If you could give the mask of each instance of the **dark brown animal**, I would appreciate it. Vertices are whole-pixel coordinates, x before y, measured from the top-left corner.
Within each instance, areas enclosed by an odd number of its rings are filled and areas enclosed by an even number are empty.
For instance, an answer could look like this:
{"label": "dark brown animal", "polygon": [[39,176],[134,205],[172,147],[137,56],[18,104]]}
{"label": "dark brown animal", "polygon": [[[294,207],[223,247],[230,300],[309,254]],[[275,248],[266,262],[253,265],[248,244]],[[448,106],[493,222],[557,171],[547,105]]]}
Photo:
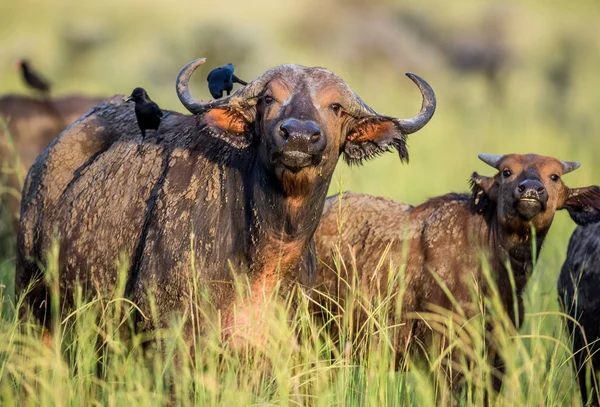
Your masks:
{"label": "dark brown animal", "polygon": [[583,404],[600,405],[600,396],[598,392],[598,372],[600,372],[600,355],[598,351],[600,347],[600,297],[597,292],[600,288],[600,222],[590,225],[577,227],[570,239],[566,258],[559,276],[557,290],[562,310],[572,318],[566,321],[567,328],[572,338],[572,346],[576,371]]}
{"label": "dark brown animal", "polygon": [[[132,108],[116,98],[92,110],[58,138],[44,152],[30,170],[24,190],[18,245],[16,283],[19,294],[39,275],[38,260],[43,262],[54,236],[59,233],[61,270],[59,278],[63,306],[69,306],[77,279],[82,284],[86,297],[97,294],[110,295],[116,289],[118,279],[115,261],[122,252],[130,261],[124,293],[136,302],[144,314],[151,315],[150,290],[154,298],[160,325],[166,324],[173,312],[195,316],[194,301],[189,298],[190,293],[207,293],[214,310],[203,309],[203,317],[219,311],[221,325],[230,333],[235,320],[242,325],[250,318],[250,308],[243,306],[232,284],[236,277],[247,278],[251,293],[257,303],[280,287],[284,296],[296,282],[311,287],[315,282],[314,232],[318,224],[329,184],[340,153],[350,162],[359,162],[395,147],[403,161],[407,159],[405,136],[422,128],[432,117],[436,101],[429,84],[414,75],[409,75],[423,93],[422,111],[413,119],[397,119],[375,113],[337,76],[325,68],[309,68],[297,65],[282,65],[270,70],[230,96],[204,103],[192,98],[187,85],[193,71],[204,62],[203,58],[185,66],[177,79],[177,94],[192,116],[165,112],[155,142],[146,144],[143,156],[137,153],[136,145],[141,141]],[[47,287],[38,283],[26,297],[35,315],[46,321]],[[150,330],[157,325],[145,319],[137,326]],[[197,330],[202,332],[206,324],[195,320]],[[187,333],[195,332],[189,322]]]}
{"label": "dark brown animal", "polygon": [[[405,350],[416,343],[428,348],[436,337],[427,319],[418,317],[438,308],[465,313],[465,319],[481,312],[472,299],[472,291],[476,286],[484,297],[491,294],[482,267],[482,255],[487,258],[505,310],[517,329],[524,319],[522,294],[532,269],[532,226],[536,229],[535,246],[538,255],[557,210],[567,209],[578,224],[599,220],[600,187],[569,189],[560,178],[577,168],[579,163],[563,162],[550,157],[511,154],[503,156],[480,155],[481,159],[499,171],[493,178],[473,173],[471,178],[472,194],[450,194],[434,198],[414,207],[389,200],[360,194],[345,194],[327,199],[320,225],[316,233],[317,255],[323,262],[318,268],[316,289],[331,296],[335,302],[324,296],[317,297],[322,306],[333,309],[334,315],[341,311],[334,304],[344,304],[351,286],[348,282],[356,281],[371,298],[376,295],[401,301],[401,314],[390,311],[390,326],[401,326],[396,333],[395,345],[399,363]],[[337,272],[335,265],[339,260],[333,247],[338,247],[346,267]],[[506,266],[507,262],[511,265],[515,283],[515,299]],[[367,316],[358,311],[358,328]],[[403,264],[405,268],[401,279],[394,275]],[[456,302],[455,307],[441,285],[446,287]],[[495,359],[495,366],[501,369],[501,360]]]}
{"label": "dark brown animal", "polygon": [[13,222],[16,230],[16,223],[18,219],[22,184],[28,170],[42,150],[70,124],[94,106],[100,103],[103,99],[76,95],[65,96],[44,101],[25,96],[8,95],[0,98],[0,119],[5,125],[0,125],[0,165],[5,192],[1,207],[1,211],[8,211],[9,217]]}

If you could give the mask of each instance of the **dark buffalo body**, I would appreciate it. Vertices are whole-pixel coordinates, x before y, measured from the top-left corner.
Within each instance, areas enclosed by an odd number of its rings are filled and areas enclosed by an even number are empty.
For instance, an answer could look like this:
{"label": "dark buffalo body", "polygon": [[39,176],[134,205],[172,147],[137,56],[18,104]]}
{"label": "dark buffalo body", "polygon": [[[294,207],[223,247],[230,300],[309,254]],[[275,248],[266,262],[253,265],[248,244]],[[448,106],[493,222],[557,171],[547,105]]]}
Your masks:
{"label": "dark buffalo body", "polygon": [[[318,224],[330,180],[340,154],[345,154],[349,160],[360,160],[395,147],[406,160],[405,135],[421,128],[432,116],[435,105],[434,93],[422,79],[413,77],[425,97],[421,113],[412,119],[398,119],[379,115],[362,102],[341,79],[326,69],[287,65],[276,67],[224,99],[203,103],[196,101],[186,87],[192,73],[204,60],[193,61],[178,76],[177,91],[182,102],[194,116],[166,112],[157,131],[157,141],[148,144],[143,155],[137,154],[136,146],[141,140],[132,107],[116,98],[92,110],[49,146],[30,169],[24,190],[20,233],[18,237],[17,292],[21,292],[39,273],[37,261],[44,260],[53,238],[58,232],[60,244],[60,290],[67,307],[78,279],[83,285],[86,295],[113,293],[118,282],[115,261],[121,252],[130,260],[125,294],[133,299],[147,316],[151,312],[147,291],[154,296],[161,324],[166,323],[171,312],[191,313],[190,292],[207,291],[224,327],[233,325],[234,313],[243,320],[245,311],[235,307],[239,300],[231,283],[236,275],[246,277],[256,299],[270,294],[280,283],[284,295],[295,282],[312,287],[315,281],[314,232]],[[46,285],[39,283],[26,298],[33,311],[43,321],[47,316],[43,301],[48,298]],[[140,328],[151,328],[155,325],[145,321]]]}
{"label": "dark buffalo body", "polygon": [[598,376],[593,373],[600,371],[600,356],[598,355],[600,334],[600,223],[577,227],[570,240],[567,253],[567,257],[563,265],[558,282],[558,288],[559,302],[564,312],[577,321],[577,325],[571,320],[567,320],[567,327],[572,337],[572,342],[574,357],[582,399],[585,405],[590,395],[595,405],[600,405],[600,399],[595,389]]}
{"label": "dark buffalo body", "polygon": [[[500,171],[492,178],[474,173],[471,179],[473,189],[472,194],[449,194],[431,199],[415,207],[368,195],[350,194],[328,198],[319,228],[316,233],[317,257],[323,260],[318,269],[316,289],[335,299],[334,304],[325,296],[318,296],[318,303],[339,313],[335,303],[343,303],[348,294],[349,282],[356,281],[368,294],[394,298],[401,296],[401,315],[390,315],[390,324],[405,323],[398,331],[395,340],[398,362],[406,349],[415,344],[430,346],[435,335],[426,319],[418,316],[436,310],[432,306],[458,312],[434,275],[438,276],[467,317],[478,314],[479,310],[472,300],[472,289],[477,286],[483,295],[489,294],[489,287],[482,268],[482,255],[487,258],[505,310],[518,328],[524,317],[522,294],[532,268],[532,225],[536,230],[535,244],[538,255],[557,209],[567,209],[575,215],[588,206],[590,217],[576,217],[579,222],[591,221],[600,206],[598,186],[571,190],[563,184],[559,177],[577,167],[577,163],[565,163],[553,158],[533,155],[514,155],[498,156],[480,155],[482,159]],[[509,275],[505,265],[509,261],[514,275],[518,316],[514,311],[515,301]],[[388,291],[388,281],[395,281],[389,273],[399,271],[401,265],[405,265],[401,282],[397,279]],[[338,247],[345,264],[338,273],[335,266],[338,256],[334,247]],[[359,310],[357,326],[367,318]]]}
{"label": "dark buffalo body", "polygon": [[0,125],[0,168],[10,169],[9,173],[4,174],[6,183],[15,193],[8,195],[2,209],[10,211],[10,217],[16,221],[19,211],[19,199],[21,188],[20,178],[13,173],[15,169],[24,177],[27,171],[41,151],[70,124],[94,106],[100,103],[103,99],[76,95],[67,96],[45,100],[40,100],[24,96],[8,95],[0,98],[0,120],[4,121],[6,127]]}

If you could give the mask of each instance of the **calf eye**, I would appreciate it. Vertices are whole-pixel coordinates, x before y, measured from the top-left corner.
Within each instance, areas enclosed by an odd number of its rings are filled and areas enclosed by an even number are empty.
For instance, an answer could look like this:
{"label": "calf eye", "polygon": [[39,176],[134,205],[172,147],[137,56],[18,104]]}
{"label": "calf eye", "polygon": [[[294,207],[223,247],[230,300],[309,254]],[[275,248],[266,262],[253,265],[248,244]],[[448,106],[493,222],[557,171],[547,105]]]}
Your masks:
{"label": "calf eye", "polygon": [[267,105],[271,104],[273,102],[274,98],[270,95],[264,95],[263,98],[263,102]]}
{"label": "calf eye", "polygon": [[512,174],[513,173],[509,170],[505,170],[502,172],[503,176],[503,177],[507,178],[511,176]]}
{"label": "calf eye", "polygon": [[339,116],[342,111],[343,111],[343,107],[338,103],[334,103],[329,106],[331,110],[332,110],[334,114]]}
{"label": "calf eye", "polygon": [[551,178],[552,181],[557,182],[560,178],[560,176],[556,174],[552,174],[550,178]]}

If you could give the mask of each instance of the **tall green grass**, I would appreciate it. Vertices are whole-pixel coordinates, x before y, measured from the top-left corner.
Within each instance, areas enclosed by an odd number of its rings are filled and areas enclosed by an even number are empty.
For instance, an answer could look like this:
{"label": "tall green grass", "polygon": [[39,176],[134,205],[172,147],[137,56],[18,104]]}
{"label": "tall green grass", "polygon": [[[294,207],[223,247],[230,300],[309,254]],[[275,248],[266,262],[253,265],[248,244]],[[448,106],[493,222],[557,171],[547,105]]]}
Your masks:
{"label": "tall green grass", "polygon": [[[190,295],[181,297],[191,311],[183,315],[174,315],[169,324],[153,332],[136,332],[134,318],[151,318],[159,326],[157,309],[150,315],[140,315],[133,303],[119,295],[123,285],[109,298],[84,299],[80,289],[75,290],[73,309],[61,309],[58,299],[58,249],[56,244],[49,253],[43,279],[53,292],[50,304],[56,317],[48,325],[53,332],[50,336],[27,313],[25,304],[17,302],[11,310],[3,306],[0,322],[0,402],[4,405],[99,405],[116,406],[183,405],[309,405],[313,406],[414,405],[482,405],[485,395],[491,391],[494,372],[486,364],[486,340],[494,341],[507,364],[502,392],[491,400],[496,405],[578,405],[579,394],[574,377],[569,339],[564,332],[564,316],[554,312],[528,313],[526,327],[516,332],[503,310],[496,293],[484,298],[477,289],[473,289],[473,306],[482,312],[468,317],[459,309],[454,313],[433,307],[430,313],[421,315],[435,331],[445,335],[447,347],[442,351],[435,347],[424,349],[424,354],[409,355],[397,366],[394,336],[403,325],[388,316],[400,311],[401,296],[390,298],[365,293],[356,281],[346,281],[352,288],[350,296],[340,304],[342,312],[334,315],[322,309],[316,318],[314,299],[301,289],[295,292],[290,303],[277,300],[277,295],[260,302],[260,321],[252,321],[260,336],[240,327],[235,334],[244,339],[243,346],[232,347],[223,337],[218,322],[206,315],[210,305],[198,286],[190,287]],[[207,327],[202,336],[190,336],[187,327],[200,321]],[[395,284],[403,278],[401,270],[391,270],[389,284]],[[358,327],[352,310],[360,309],[367,317]],[[448,375],[457,376],[461,386],[449,387]],[[485,336],[486,322],[494,327],[493,337]],[[121,276],[126,274],[127,260],[120,259]],[[246,292],[246,282],[238,281],[240,293]]]}

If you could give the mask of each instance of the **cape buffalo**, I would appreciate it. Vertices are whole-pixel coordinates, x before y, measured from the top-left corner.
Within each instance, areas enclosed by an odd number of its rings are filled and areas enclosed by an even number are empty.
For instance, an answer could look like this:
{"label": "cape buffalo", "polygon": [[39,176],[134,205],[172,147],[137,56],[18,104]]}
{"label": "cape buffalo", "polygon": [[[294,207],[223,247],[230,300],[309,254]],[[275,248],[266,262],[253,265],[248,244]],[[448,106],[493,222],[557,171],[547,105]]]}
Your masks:
{"label": "cape buffalo", "polygon": [[[431,199],[415,207],[385,199],[359,194],[345,194],[327,199],[319,228],[316,233],[317,257],[323,261],[318,267],[316,290],[328,294],[317,297],[322,306],[332,308],[335,315],[352,287],[348,282],[356,281],[372,299],[378,293],[384,298],[398,299],[402,312],[396,316],[394,306],[390,311],[391,326],[400,326],[394,340],[398,363],[405,349],[416,343],[429,347],[436,336],[425,318],[419,316],[436,309],[463,310],[467,318],[481,312],[473,302],[472,291],[477,286],[483,295],[489,294],[489,287],[482,266],[482,255],[486,257],[504,308],[514,325],[519,328],[524,316],[522,294],[532,268],[532,225],[535,229],[535,248],[538,255],[557,209],[567,209],[578,225],[597,220],[600,206],[600,187],[569,189],[560,177],[578,168],[579,164],[536,155],[509,154],[504,156],[479,155],[482,160],[499,171],[493,178],[473,173],[471,178],[472,194],[449,194]],[[333,247],[338,247],[347,268],[336,271],[334,266],[339,257],[334,254]],[[509,262],[513,274],[518,313],[516,316],[511,279],[506,267]],[[357,310],[358,328],[367,316]],[[398,270],[405,268],[399,279],[389,273]],[[500,361],[496,357],[495,366],[500,368]]]}
{"label": "cape buffalo", "polygon": [[[60,236],[60,296],[67,306],[72,299],[75,281],[80,281],[86,295],[109,294],[117,287],[116,257],[122,252],[130,261],[125,290],[147,316],[152,308],[147,292],[151,289],[162,326],[173,312],[193,313],[189,292],[207,292],[223,327],[231,327],[237,314],[237,323],[243,325],[250,311],[243,307],[232,283],[235,276],[246,276],[255,303],[272,293],[280,283],[283,296],[295,282],[312,287],[316,270],[313,235],[321,214],[329,184],[340,153],[350,162],[359,162],[395,147],[403,161],[407,160],[406,135],[421,129],[431,118],[435,109],[435,95],[427,83],[415,75],[408,74],[423,93],[422,110],[411,120],[380,115],[364,103],[340,78],[327,69],[285,64],[272,69],[228,97],[203,103],[193,98],[188,88],[189,77],[205,60],[200,58],[184,67],[177,78],[177,94],[192,116],[166,112],[154,137],[144,139],[144,154],[137,153],[136,145],[142,142],[132,107],[124,104],[119,96],[91,110],[50,145],[31,168],[24,189],[18,245],[16,284],[19,293],[39,274],[38,260],[43,262],[54,235]],[[34,314],[46,321],[47,287],[38,283],[26,297]],[[139,329],[154,329],[153,321],[139,321]]]}
{"label": "cape buffalo", "polygon": [[[577,227],[570,240],[567,252],[567,257],[563,265],[558,281],[558,290],[559,302],[564,312],[570,315],[578,324],[571,320],[567,320],[567,327],[572,337],[572,344],[579,385],[584,406],[588,401],[588,388],[590,388],[592,405],[600,405],[600,398],[597,391],[597,377],[595,373],[600,370],[600,357],[598,353],[600,334],[600,297],[596,290],[600,288],[600,222],[592,225]],[[587,361],[591,362],[592,372],[587,368]],[[590,383],[586,383],[586,377],[589,373]]]}
{"label": "cape buffalo", "polygon": [[23,180],[27,171],[41,151],[70,124],[94,106],[100,103],[102,99],[77,95],[73,95],[45,100],[41,100],[25,96],[7,95],[0,98],[0,120],[4,122],[6,126],[0,125],[0,167],[4,173],[5,186],[9,188],[9,193],[5,195],[2,206],[2,211],[8,211],[16,229]]}

